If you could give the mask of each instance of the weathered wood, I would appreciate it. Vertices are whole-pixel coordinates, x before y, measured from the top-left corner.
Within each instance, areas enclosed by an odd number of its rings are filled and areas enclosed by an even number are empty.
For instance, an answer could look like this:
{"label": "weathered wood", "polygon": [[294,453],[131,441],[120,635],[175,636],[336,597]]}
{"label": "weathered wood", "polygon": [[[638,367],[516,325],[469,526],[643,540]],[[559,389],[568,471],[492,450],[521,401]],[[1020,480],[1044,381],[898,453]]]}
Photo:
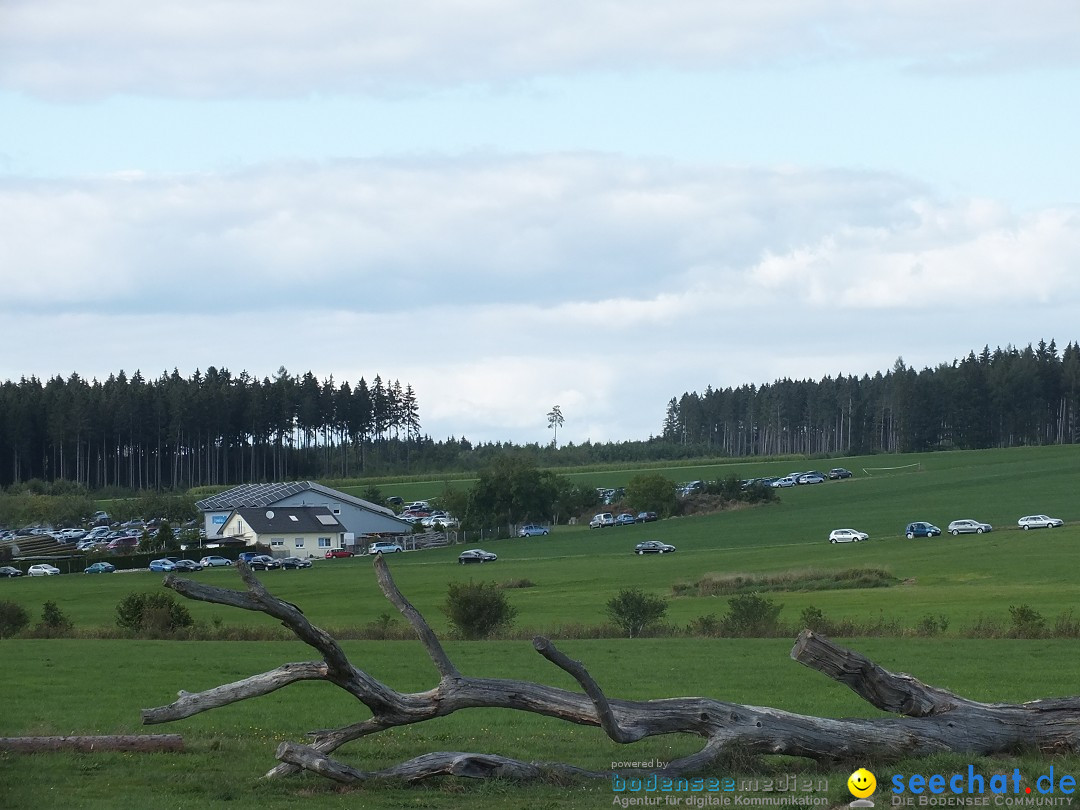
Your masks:
{"label": "weathered wood", "polygon": [[182,752],[184,748],[183,737],[177,734],[159,734],[155,735],[59,736],[15,737],[0,737],[0,750],[21,753],[38,753],[75,751],[84,753],[103,752]]}
{"label": "weathered wood", "polygon": [[277,599],[241,564],[238,568],[249,590],[241,593],[171,576],[164,583],[188,597],[265,612],[275,617],[321,654],[323,661],[292,664],[198,694],[183,693],[173,705],[143,711],[144,724],[165,722],[268,692],[300,680],[326,680],[350,692],[372,712],[371,718],[339,728],[312,732],[310,745],[281,744],[278,764],[265,775],[275,777],[308,770],[343,783],[391,778],[417,780],[439,775],[479,778],[497,776],[528,781],[552,774],[595,777],[611,775],[557,763],[529,763],[490,753],[433,752],[381,771],[362,771],[328,758],[342,745],[390,728],[416,723],[471,708],[516,709],[601,728],[614,742],[627,743],[670,733],[696,734],[704,740],[700,751],[666,765],[660,773],[670,777],[701,771],[733,747],[751,754],[792,755],[823,761],[885,761],[946,751],[975,754],[1010,752],[1020,748],[1080,752],[1080,698],[1043,700],[1019,705],[979,703],[922,683],[910,675],[889,672],[858,654],[809,631],[802,631],[790,655],[796,660],[848,686],[875,707],[902,716],[871,719],[828,719],[698,697],[631,701],[608,698],[583,665],[565,656],[546,638],[533,639],[536,651],[577,679],[585,694],[526,681],[466,677],[460,674],[422,616],[398,590],[381,555],[373,562],[380,588],[413,627],[440,676],[436,687],[420,693],[399,693],[352,666],[332,637],[310,623],[296,606]]}

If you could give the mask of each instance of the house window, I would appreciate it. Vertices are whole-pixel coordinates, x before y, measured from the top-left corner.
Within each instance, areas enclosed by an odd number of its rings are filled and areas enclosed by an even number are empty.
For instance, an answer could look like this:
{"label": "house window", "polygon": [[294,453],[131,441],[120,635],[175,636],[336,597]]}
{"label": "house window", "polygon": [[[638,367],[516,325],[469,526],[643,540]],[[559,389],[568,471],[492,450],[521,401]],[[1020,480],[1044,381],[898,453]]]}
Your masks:
{"label": "house window", "polygon": [[318,544],[320,548],[331,548],[331,538],[327,537],[318,537]]}
{"label": "house window", "polygon": [[341,513],[341,508],[339,507],[335,507],[331,510],[334,515],[340,515]]}
{"label": "house window", "polygon": [[304,547],[304,538],[300,537],[296,537],[298,538],[294,538],[294,546],[296,549],[300,549]]}
{"label": "house window", "polygon": [[271,543],[270,543],[272,547],[284,547],[284,538],[271,538]]}

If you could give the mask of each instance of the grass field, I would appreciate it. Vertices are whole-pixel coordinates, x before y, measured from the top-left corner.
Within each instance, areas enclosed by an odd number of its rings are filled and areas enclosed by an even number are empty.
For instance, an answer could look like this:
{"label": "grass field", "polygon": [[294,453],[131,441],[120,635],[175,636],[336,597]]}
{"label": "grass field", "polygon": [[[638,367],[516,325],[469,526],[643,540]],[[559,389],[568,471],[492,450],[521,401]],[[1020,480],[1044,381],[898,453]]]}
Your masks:
{"label": "grass field", "polygon": [[[956,637],[965,626],[987,616],[1007,621],[1009,605],[1028,604],[1050,619],[1080,605],[1075,574],[1080,531],[1080,447],[1056,447],[839,460],[726,464],[669,471],[678,480],[773,474],[841,464],[857,472],[856,479],[783,491],[780,504],[623,528],[558,527],[550,537],[485,543],[500,561],[480,568],[453,564],[460,547],[390,557],[397,584],[441,634],[448,628],[438,608],[452,579],[531,580],[535,587],[506,591],[518,611],[518,632],[602,623],[605,601],[627,584],[671,597],[673,585],[704,576],[879,566],[904,583],[887,588],[768,593],[782,608],[781,621],[794,627],[804,606],[815,605],[831,618],[893,617],[909,628],[926,615],[947,615],[950,627],[943,638],[863,638],[847,642],[887,666],[979,699],[1009,701],[1076,693],[1075,640],[975,640]],[[303,683],[266,697],[151,730],[184,734],[190,751],[182,755],[0,755],[0,807],[254,806],[445,807],[610,807],[611,785],[517,787],[500,784],[340,789],[315,778],[260,782],[278,741],[364,716],[357,705],[326,685]],[[81,639],[51,640],[0,640],[0,674],[6,687],[0,734],[118,733],[139,730],[139,709],[169,703],[178,689],[195,691],[313,655],[296,642],[185,642]],[[791,639],[642,638],[563,641],[559,646],[584,662],[610,695],[631,698],[701,695],[827,716],[875,714],[845,689],[787,659]],[[383,734],[343,750],[343,759],[365,769],[431,750],[479,750],[602,768],[633,756],[595,731],[510,712],[477,711]],[[329,628],[358,627],[392,611],[374,582],[369,559],[318,561],[313,569],[261,574],[276,594],[299,605],[313,621]],[[53,600],[83,629],[111,626],[117,601],[129,591],[159,588],[159,575],[129,573],[0,581],[0,598],[21,602],[36,616],[45,600]],[[449,643],[450,654],[468,675],[522,678],[574,688],[567,677],[539,658],[525,641]],[[436,679],[419,645],[411,642],[345,642],[353,661],[402,691],[428,688]],[[907,541],[899,532],[912,519],[939,524],[969,516],[995,525],[992,534]],[[668,618],[678,628],[699,616],[725,613],[725,597],[672,597]],[[202,603],[188,603],[195,618],[208,623],[273,625],[270,618]],[[667,759],[694,750],[696,740],[679,737],[638,743],[634,757]],[[1062,529],[1022,532],[1015,527],[1018,516],[1044,511],[1068,522]],[[654,537],[678,546],[676,555],[637,557],[630,552],[636,542]],[[830,529],[848,526],[869,532],[870,542],[834,546],[825,542]],[[636,474],[629,470],[581,473],[589,484],[619,486]],[[441,482],[401,485],[410,499],[438,494]],[[241,584],[233,571],[214,570],[194,575],[220,585]],[[920,463],[918,471],[865,475],[863,468]],[[733,763],[730,768],[807,768],[791,762],[774,765]],[[835,801],[846,802],[842,774],[833,772]],[[1080,772],[1071,758],[1058,766]]]}

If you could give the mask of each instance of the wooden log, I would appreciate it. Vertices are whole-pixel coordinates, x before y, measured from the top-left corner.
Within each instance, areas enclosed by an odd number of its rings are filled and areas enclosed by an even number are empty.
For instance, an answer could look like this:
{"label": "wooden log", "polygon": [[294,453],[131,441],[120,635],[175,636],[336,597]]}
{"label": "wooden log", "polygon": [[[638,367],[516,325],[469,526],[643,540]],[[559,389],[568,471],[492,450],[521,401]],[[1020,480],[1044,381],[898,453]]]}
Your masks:
{"label": "wooden log", "polygon": [[155,735],[100,735],[13,737],[0,737],[0,750],[19,753],[41,753],[74,751],[83,753],[106,752],[137,752],[146,753],[169,752],[182,752],[184,748],[183,737],[177,734],[157,734]]}

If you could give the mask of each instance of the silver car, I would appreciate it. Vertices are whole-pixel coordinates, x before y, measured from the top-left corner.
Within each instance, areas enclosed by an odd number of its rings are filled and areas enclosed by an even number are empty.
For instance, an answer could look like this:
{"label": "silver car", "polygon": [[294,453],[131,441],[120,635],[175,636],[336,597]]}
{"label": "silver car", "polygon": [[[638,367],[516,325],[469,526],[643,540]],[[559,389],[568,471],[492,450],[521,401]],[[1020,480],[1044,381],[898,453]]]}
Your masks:
{"label": "silver car", "polygon": [[980,534],[992,531],[992,526],[972,519],[960,519],[952,521],[946,529],[954,536],[966,533],[973,533]]}
{"label": "silver car", "polygon": [[1018,521],[1018,525],[1026,530],[1033,528],[1051,528],[1063,526],[1063,520],[1040,514],[1038,515],[1032,515],[1021,517]]}

